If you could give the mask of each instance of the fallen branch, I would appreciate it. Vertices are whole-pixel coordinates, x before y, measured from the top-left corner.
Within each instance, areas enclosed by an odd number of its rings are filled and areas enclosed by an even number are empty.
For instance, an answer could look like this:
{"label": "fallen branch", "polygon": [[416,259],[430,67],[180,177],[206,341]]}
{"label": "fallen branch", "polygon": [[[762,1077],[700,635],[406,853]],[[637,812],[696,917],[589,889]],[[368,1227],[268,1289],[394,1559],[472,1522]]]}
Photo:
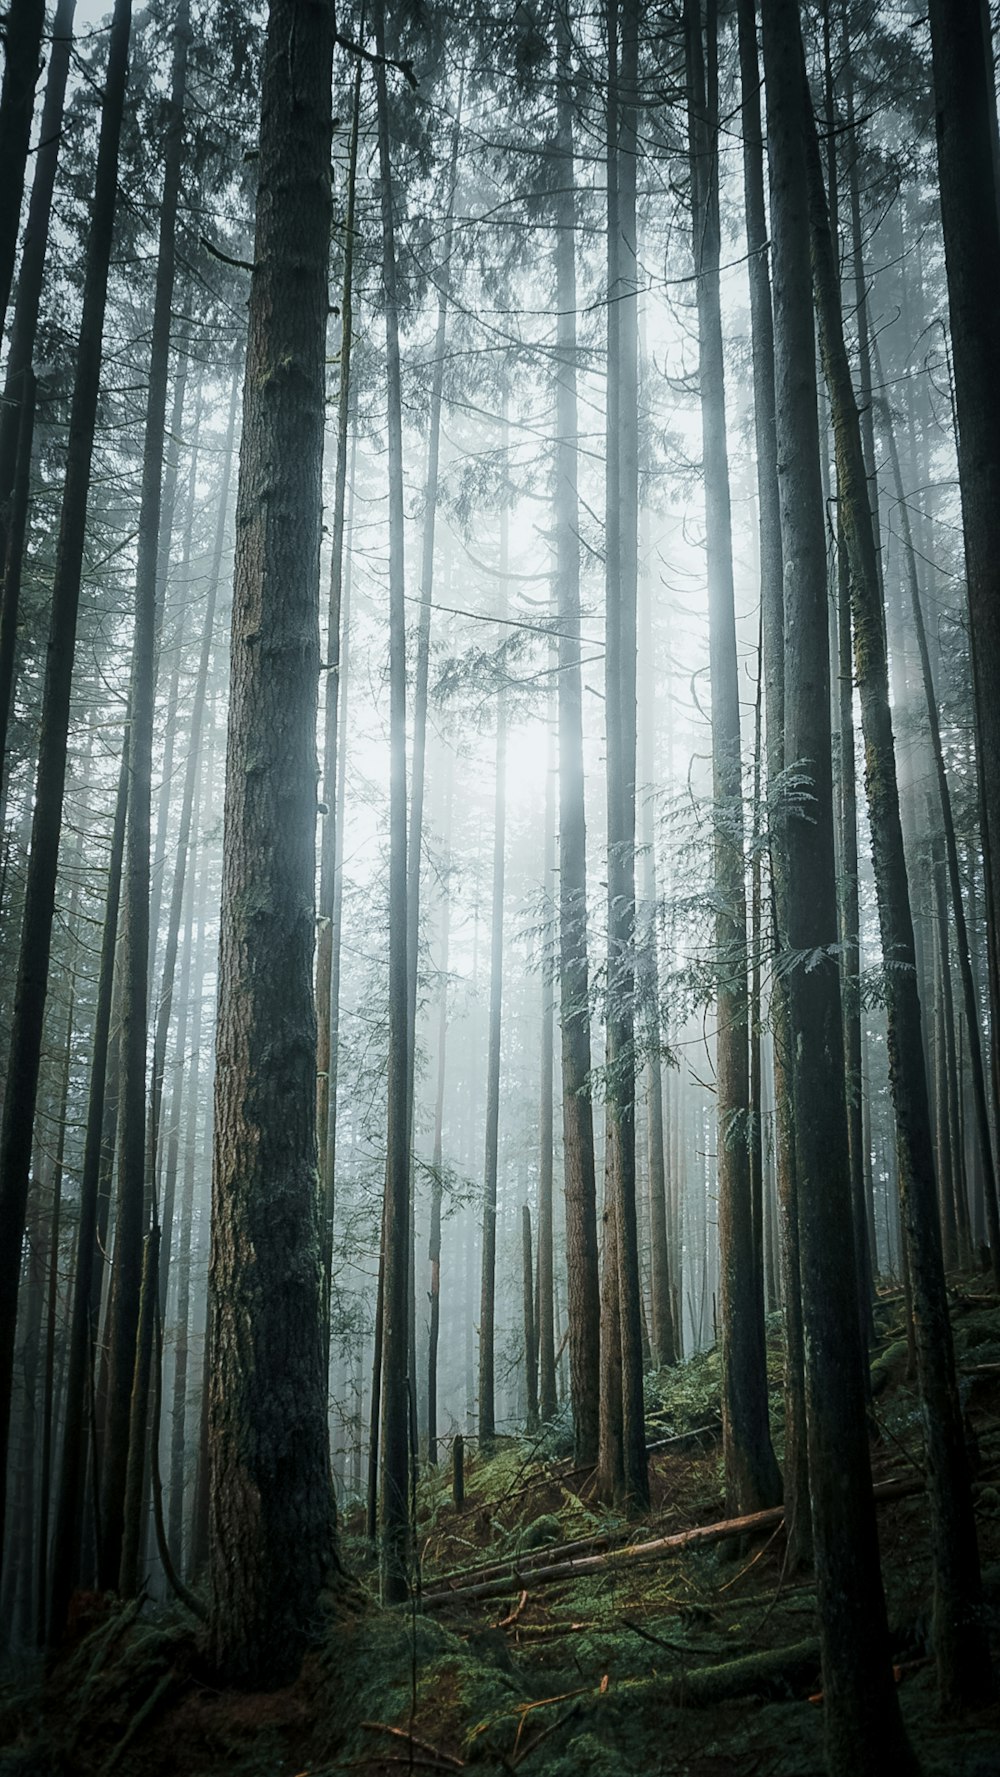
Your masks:
{"label": "fallen branch", "polygon": [[528,1597],[528,1589],[522,1589],[517,1605],[495,1625],[499,1629],[504,1629],[516,1624],[520,1616]]}
{"label": "fallen branch", "polygon": [[464,1768],[464,1762],[455,1755],[444,1752],[408,1730],[399,1728],[390,1724],[368,1721],[363,1721],[359,1724],[363,1730],[387,1735],[405,1741],[411,1750],[418,1751],[431,1759],[442,1768],[460,1770]]}
{"label": "fallen branch", "polygon": [[[435,1609],[454,1601],[475,1602],[507,1596],[513,1584],[541,1585],[576,1579],[582,1575],[601,1571],[613,1564],[628,1564],[653,1559],[685,1549],[707,1546],[734,1536],[749,1536],[780,1526],[784,1518],[784,1507],[774,1507],[766,1510],[689,1529],[666,1536],[611,1549],[607,1552],[565,1560],[534,1568],[522,1562],[512,1561],[506,1577],[488,1578],[469,1585],[425,1593],[421,1602],[424,1609]],[[872,1489],[876,1500],[896,1499],[923,1491],[922,1478],[890,1479]]]}

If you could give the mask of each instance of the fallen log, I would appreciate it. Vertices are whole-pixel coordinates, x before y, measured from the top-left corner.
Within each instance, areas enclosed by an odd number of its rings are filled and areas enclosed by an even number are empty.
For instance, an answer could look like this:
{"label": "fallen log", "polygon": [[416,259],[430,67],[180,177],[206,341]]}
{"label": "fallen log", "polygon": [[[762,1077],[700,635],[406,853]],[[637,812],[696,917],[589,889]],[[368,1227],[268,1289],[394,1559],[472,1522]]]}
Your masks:
{"label": "fallen log", "polygon": [[[614,1564],[633,1564],[682,1550],[707,1546],[734,1536],[747,1536],[778,1527],[783,1521],[784,1507],[776,1507],[638,1543],[616,1547],[605,1552],[533,1567],[513,1559],[504,1576],[482,1579],[470,1584],[425,1593],[421,1601],[422,1609],[433,1610],[454,1602],[475,1602],[504,1597],[515,1585],[519,1588],[557,1583],[602,1570]],[[896,1499],[922,1492],[923,1480],[919,1477],[891,1478],[873,1488],[876,1500]]]}

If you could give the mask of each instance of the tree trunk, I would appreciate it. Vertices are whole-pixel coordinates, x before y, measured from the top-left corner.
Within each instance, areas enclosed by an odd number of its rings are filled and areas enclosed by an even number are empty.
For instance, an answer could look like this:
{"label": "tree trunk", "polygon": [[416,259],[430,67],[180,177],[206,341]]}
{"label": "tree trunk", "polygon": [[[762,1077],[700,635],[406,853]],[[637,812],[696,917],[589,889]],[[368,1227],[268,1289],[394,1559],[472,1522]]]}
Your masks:
{"label": "tree trunk", "polygon": [[[536,1285],[537,1307],[534,1330],[538,1351],[538,1415],[543,1425],[555,1417],[557,1409],[554,1318],[553,1229],[554,1116],[553,1111],[554,1059],[554,984],[548,967],[543,965],[541,977],[539,1159],[538,1208],[538,1255]],[[545,785],[543,899],[546,910],[550,904],[555,875],[555,815],[553,737],[550,724]]]}
{"label": "tree trunk", "polygon": [[994,393],[1000,385],[1000,319],[993,293],[1000,285],[1000,189],[995,152],[997,127],[992,46],[984,24],[982,0],[929,0],[941,214],[947,272],[970,623],[982,831],[988,917],[994,1092],[1000,1075],[1000,701],[995,694],[1000,672],[1000,413]]}
{"label": "tree trunk", "polygon": [[804,167],[805,96],[797,0],[765,0],[762,11],[771,188],[777,452],[786,607],[785,618],[785,755],[813,780],[808,817],[789,808],[784,825],[787,865],[787,944],[792,953],[808,952],[821,959],[807,972],[800,961],[787,972],[794,1051],[795,1143],[805,1342],[810,1476],[820,1625],[828,1768],[832,1777],[914,1770],[892,1680],[872,1495],[861,1371],[864,1359],[857,1316],[843,1314],[844,1302],[853,1299],[855,1270],[849,1180],[839,971],[835,959],[838,921],[833,827],[827,574],[816,405],[815,346],[811,308],[808,193]]}
{"label": "tree trunk", "polygon": [[717,14],[715,0],[708,0],[706,21],[707,75],[700,0],[687,0],[686,8],[693,240],[699,324],[699,360],[705,489],[712,730],[716,968],[718,1147],[722,1408],[727,1504],[733,1515],[764,1508],[780,1498],[781,1482],[770,1440],[761,1271],[755,1264],[749,1137],[750,1108],[746,904],[744,871],[740,720],[721,311],[718,165]]}
{"label": "tree trunk", "polygon": [[[322,817],[316,965],[317,1031],[317,1123],[327,1368],[329,1367],[335,1183],[332,1080],[336,1070],[333,1033],[337,1017],[334,1007],[334,919],[343,810],[339,799],[338,719],[341,690],[341,637],[347,473],[351,395],[351,361],[353,342],[354,248],[362,64],[359,60],[355,78],[349,149],[343,255],[336,456],[328,610],[322,779],[324,810]],[[336,970],[339,985],[339,940]]]}
{"label": "tree trunk", "polygon": [[3,328],[13,279],[17,238],[36,86],[41,63],[41,45],[45,19],[44,0],[11,0],[5,18],[4,44],[5,50],[4,74],[0,99],[0,165],[5,169],[0,195],[0,332]]}
{"label": "tree trunk", "polygon": [[[124,888],[123,1014],[121,1040],[120,1160],[109,1349],[107,1426],[102,1478],[102,1547],[100,1565],[104,1586],[117,1581],[122,1554],[123,1521],[143,1257],[142,1241],[155,1184],[147,1159],[147,1041],[149,1010],[149,941],[152,767],[157,645],[157,583],[165,430],[188,49],[190,33],[188,0],[179,0],[175,29],[170,101],[167,119],[138,528],[134,629],[129,715],[129,783]],[[139,1383],[139,1399],[148,1399],[148,1376]],[[153,1354],[151,1336],[145,1348],[147,1363]],[[141,1503],[141,1487],[132,1496]]]}
{"label": "tree trunk", "polygon": [[316,1626],[318,1600],[339,1573],[327,1422],[316,1156],[315,1012],[313,990],[317,685],[319,673],[319,573],[331,197],[330,172],[333,15],[315,0],[271,0],[264,56],[256,225],[237,513],[219,978],[210,1296],[211,1606],[208,1645],[226,1681],[269,1688],[291,1680]]}
{"label": "tree trunk", "polygon": [[[385,1602],[397,1602],[406,1596],[409,1553],[408,1505],[409,1403],[407,1380],[409,1341],[410,1176],[408,1126],[406,671],[403,481],[400,362],[389,113],[384,58],[376,69],[388,395],[389,485],[390,824],[389,905],[389,1032],[387,1161],[383,1244],[384,1290],[381,1407],[381,1489],[382,1589]],[[376,8],[376,46],[380,58],[385,56],[385,7],[382,0]]]}
{"label": "tree trunk", "polygon": [[[479,1436],[481,1453],[490,1454],[496,1435],[495,1394],[495,1339],[496,1237],[503,973],[505,846],[506,834],[506,704],[502,688],[497,700],[489,1015],[485,1126],[485,1144],[479,1344]],[[505,572],[506,564],[502,550],[501,573]],[[506,514],[500,518],[505,532]]]}
{"label": "tree trunk", "polygon": [[427,1455],[430,1465],[438,1462],[437,1431],[438,1355],[440,1324],[440,1294],[443,1130],[448,1022],[448,981],[451,896],[449,882],[453,773],[449,759],[445,824],[445,842],[449,849],[443,862],[440,912],[441,926],[441,957],[440,968],[441,992],[438,1027],[437,1076],[432,1167],[433,1174],[429,1242],[430,1279],[429,1284],[430,1313],[429,1320],[427,1390]]}
{"label": "tree trunk", "polygon": [[529,1437],[536,1435],[539,1427],[538,1386],[538,1346],[534,1307],[533,1266],[531,1213],[528,1204],[522,1206],[522,1285],[524,1340],[524,1362],[526,1409],[526,1432]]}
{"label": "tree trunk", "polygon": [[66,470],[55,564],[32,829],[0,1148],[0,1525],[2,1529],[16,1310],[51,938],[66,765],[71,686],[102,355],[102,335],[117,188],[117,164],[127,70],[131,12],[130,0],[116,0],[110,40],[90,231],[87,244],[83,308],[68,437]]}
{"label": "tree trunk", "polygon": [[569,32],[565,12],[560,8],[557,21],[558,43],[557,138],[555,216],[556,301],[556,595],[559,624],[559,973],[570,1375],[576,1464],[583,1466],[596,1463],[598,1452],[600,1308],[593,1115],[589,1084],[591,1067],[590,1000],[587,937],[585,794],[580,636],[580,602],[575,238],[576,218],[573,122]]}
{"label": "tree trunk", "polygon": [[[218,500],[216,533],[210,567],[202,636],[190,718],[187,755],[178,824],[176,856],[154,1033],[147,1154],[150,1177],[155,1188],[164,1079],[182,913],[201,754],[206,698],[215,631],[216,606],[222,581],[222,561],[227,523],[240,377],[239,368],[233,374],[227,432]],[[161,1214],[162,1246],[160,1254],[159,1299],[161,1310],[165,1310],[173,1228],[174,1192],[164,1189]]]}
{"label": "tree trunk", "polygon": [[[764,198],[764,168],[755,5],[752,0],[738,0],[746,228],[748,241],[759,522],[762,663],[765,687],[771,922],[776,958],[787,939],[787,861],[780,805],[786,760],[785,729],[784,589],[775,425],[775,372],[773,322],[768,258],[769,240]],[[775,1103],[776,1182],[781,1229],[780,1254],[785,1332],[785,1454],[783,1484],[790,1572],[811,1559],[811,1521],[809,1504],[803,1337],[792,1092],[792,1050],[787,987],[780,968],[774,971],[771,1001]]]}
{"label": "tree trunk", "polygon": [[638,379],[636,177],[639,7],[631,0],[613,0],[608,9],[609,78],[607,116],[608,218],[608,364],[606,514],[606,693],[608,845],[608,970],[606,1023],[606,1267],[613,1266],[618,1277],[609,1297],[610,1322],[617,1316],[617,1345],[608,1324],[609,1355],[603,1371],[621,1370],[620,1422],[613,1392],[602,1386],[600,1491],[607,1502],[618,1497],[629,1511],[644,1511],[649,1498],[644,1419],[641,1316],[636,1206],[634,1002],[635,964],[636,607],[638,527]]}
{"label": "tree trunk", "polygon": [[838,275],[829,228],[817,140],[803,61],[800,75],[806,131],[803,143],[809,187],[812,260],[821,356],[830,397],[837,453],[838,519],[843,525],[849,559],[856,669],[866,754],[866,784],[886,989],[887,1042],[903,1208],[913,1293],[917,1359],[927,1450],[935,1584],[935,1648],[942,1705],[950,1709],[988,1694],[992,1684],[987,1641],[983,1630],[979,1559],[942,1257],[914,937],[897,786],[881,593],[860,426],[844,339]]}

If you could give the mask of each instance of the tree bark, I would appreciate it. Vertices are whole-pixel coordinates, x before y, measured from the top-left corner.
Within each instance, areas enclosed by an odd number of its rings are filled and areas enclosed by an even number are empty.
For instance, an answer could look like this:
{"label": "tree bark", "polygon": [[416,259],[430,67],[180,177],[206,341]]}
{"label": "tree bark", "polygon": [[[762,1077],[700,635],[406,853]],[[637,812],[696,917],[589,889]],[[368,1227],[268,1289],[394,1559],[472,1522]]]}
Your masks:
{"label": "tree bark", "polygon": [[559,975],[570,1376],[576,1462],[581,1466],[595,1463],[598,1455],[600,1307],[593,1114],[589,1085],[591,1066],[590,1001],[587,936],[586,837],[582,689],[580,662],[580,600],[575,236],[576,218],[573,119],[569,29],[561,7],[557,19],[558,59],[555,225],[556,291],[556,596],[559,624],[558,714],[559,726]]}
{"label": "tree bark", "polygon": [[387,1159],[383,1247],[384,1272],[381,1405],[381,1554],[383,1598],[388,1604],[406,1596],[408,1564],[409,1391],[407,1385],[409,1346],[410,1175],[408,1125],[406,673],[403,482],[399,340],[390,133],[385,64],[385,7],[381,0],[376,9],[376,48],[381,60],[376,69],[388,395],[389,491],[390,859],[389,868],[389,1031]]}
{"label": "tree bark", "polygon": [[[796,962],[786,971],[795,1057],[794,1108],[811,1493],[822,1656],[827,1758],[831,1777],[916,1769],[904,1733],[889,1665],[887,1624],[872,1499],[861,1370],[864,1359],[857,1316],[844,1316],[843,1303],[853,1298],[855,1277],[848,1162],[843,1042],[837,946],[837,905],[833,826],[827,574],[819,453],[809,252],[809,203],[804,161],[805,103],[800,27],[797,0],[765,0],[762,10],[771,192],[777,455],[785,590],[785,745],[787,758],[811,779],[811,804],[787,809],[787,945]],[[800,957],[816,959],[808,974]]]}
{"label": "tree bark", "polygon": [[[112,1304],[109,1319],[109,1353],[106,1440],[101,1480],[102,1544],[100,1567],[104,1586],[116,1583],[122,1558],[126,1482],[143,1257],[142,1241],[156,1184],[147,1160],[147,1042],[149,1011],[149,942],[152,768],[157,642],[157,585],[165,432],[188,51],[190,32],[188,0],[179,0],[175,26],[170,100],[167,118],[138,527],[134,630],[129,712],[129,780],[124,891],[123,1009],[121,1043],[120,1152]],[[148,1400],[148,1375],[139,1382],[138,1399]],[[152,1358],[151,1336],[144,1349],[147,1364]],[[133,1498],[141,1504],[142,1488],[133,1489]],[[145,1426],[139,1435],[145,1449]]]}
{"label": "tree bark", "polygon": [[[739,0],[738,14],[744,151],[744,181],[751,313],[760,564],[762,667],[765,685],[771,924],[777,963],[787,939],[787,862],[781,804],[785,769],[784,608],[783,569],[776,444],[774,333],[768,260],[769,238],[765,208],[759,65],[754,0]],[[785,1455],[783,1480],[790,1572],[811,1559],[803,1337],[792,1092],[792,1052],[787,986],[779,965],[773,970],[772,1005],[776,1181],[781,1232],[780,1255],[785,1334]]]}
{"label": "tree bark", "polygon": [[856,674],[860,695],[866,762],[866,785],[885,977],[887,1041],[901,1190],[913,1294],[917,1361],[927,1451],[935,1585],[935,1652],[942,1705],[950,1710],[989,1694],[993,1682],[983,1624],[979,1558],[943,1265],[913,927],[896,774],[881,589],[858,412],[844,340],[839,285],[803,59],[800,76],[806,132],[803,142],[809,188],[811,249],[821,357],[830,398],[837,454],[838,520],[843,524],[850,569]]}
{"label": "tree bark", "polygon": [[1000,183],[995,152],[997,125],[992,47],[984,27],[982,0],[929,0],[941,215],[947,272],[970,623],[982,833],[987,898],[994,1093],[1000,1076],[1000,701],[995,694],[1000,671],[1000,415],[994,393],[1000,385],[1000,320],[992,292],[1000,285]]}
{"label": "tree bark", "polygon": [[708,0],[704,46],[700,0],[685,0],[693,238],[699,325],[699,362],[705,491],[712,729],[717,1032],[716,1042],[722,1403],[727,1502],[733,1514],[770,1506],[782,1490],[769,1432],[762,1275],[755,1262],[750,1157],[750,1110],[746,900],[744,865],[740,720],[721,311],[718,169],[717,18],[715,0]]}
{"label": "tree bark", "polygon": [[256,226],[237,514],[218,1007],[211,1267],[209,1443],[212,1452],[209,1650],[225,1680],[254,1688],[291,1680],[317,1625],[318,1602],[339,1573],[327,1423],[316,1153],[315,1011],[313,989],[317,686],[319,673],[319,574],[331,198],[330,171],[333,15],[319,0],[271,0],[264,54]]}
{"label": "tree bark", "polygon": [[5,169],[0,195],[0,332],[4,324],[13,278],[17,238],[34,103],[35,90],[41,63],[41,43],[45,20],[44,0],[10,0],[5,21],[4,43],[5,49],[4,75],[0,97],[0,165]]}

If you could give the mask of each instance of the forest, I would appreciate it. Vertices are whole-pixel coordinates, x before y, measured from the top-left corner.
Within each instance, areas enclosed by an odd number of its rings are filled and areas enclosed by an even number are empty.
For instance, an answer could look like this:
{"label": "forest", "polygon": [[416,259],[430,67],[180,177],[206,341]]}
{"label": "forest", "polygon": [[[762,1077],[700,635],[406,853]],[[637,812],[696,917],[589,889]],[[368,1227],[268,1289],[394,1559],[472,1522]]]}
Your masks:
{"label": "forest", "polygon": [[3,1777],[315,1777],[526,1768],[526,1777],[993,1777],[1000,1766],[1000,164],[997,0],[258,0],[6,0],[0,24],[0,1758]]}

